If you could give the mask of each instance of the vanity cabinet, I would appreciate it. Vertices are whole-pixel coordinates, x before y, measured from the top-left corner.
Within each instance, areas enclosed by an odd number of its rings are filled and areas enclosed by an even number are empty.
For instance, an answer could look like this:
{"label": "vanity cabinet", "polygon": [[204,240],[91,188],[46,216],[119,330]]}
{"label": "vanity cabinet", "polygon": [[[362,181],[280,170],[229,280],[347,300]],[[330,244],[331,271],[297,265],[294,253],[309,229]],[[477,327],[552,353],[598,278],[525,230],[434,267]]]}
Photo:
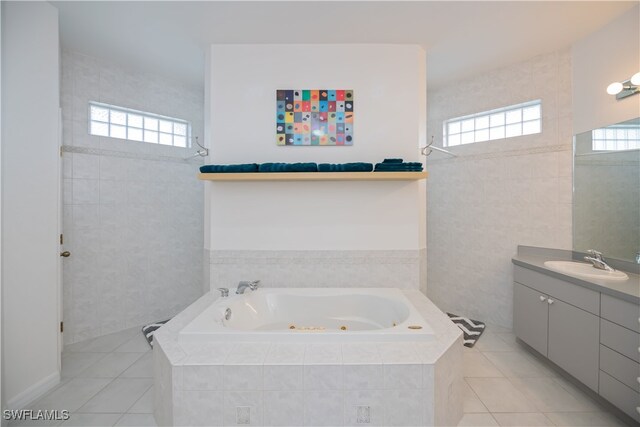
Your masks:
{"label": "vanity cabinet", "polygon": [[514,300],[514,331],[517,337],[542,354],[593,390],[598,391],[599,337],[599,316],[584,309],[599,310],[599,293],[582,288],[574,289],[575,285],[558,280],[527,269],[515,267]]}
{"label": "vanity cabinet", "polygon": [[529,269],[514,265],[514,332],[517,337],[637,421],[640,421],[640,382],[640,307],[636,304]]}

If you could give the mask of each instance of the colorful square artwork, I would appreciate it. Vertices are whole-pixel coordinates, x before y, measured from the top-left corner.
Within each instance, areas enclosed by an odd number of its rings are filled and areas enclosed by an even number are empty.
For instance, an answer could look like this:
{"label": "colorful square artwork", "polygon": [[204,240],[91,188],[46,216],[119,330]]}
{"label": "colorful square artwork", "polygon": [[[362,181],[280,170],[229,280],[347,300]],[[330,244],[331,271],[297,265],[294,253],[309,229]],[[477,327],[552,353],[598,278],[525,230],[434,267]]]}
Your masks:
{"label": "colorful square artwork", "polygon": [[287,90],[276,90],[276,145],[313,146],[348,146],[353,145],[354,98],[353,90],[305,89],[299,89]]}

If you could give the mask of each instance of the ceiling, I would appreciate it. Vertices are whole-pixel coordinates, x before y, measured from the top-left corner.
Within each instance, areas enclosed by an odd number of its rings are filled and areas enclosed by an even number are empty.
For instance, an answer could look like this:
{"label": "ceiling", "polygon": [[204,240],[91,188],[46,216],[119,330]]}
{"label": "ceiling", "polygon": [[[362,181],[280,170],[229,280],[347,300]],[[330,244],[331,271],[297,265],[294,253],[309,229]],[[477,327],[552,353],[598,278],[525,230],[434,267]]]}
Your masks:
{"label": "ceiling", "polygon": [[304,1],[239,1],[185,1],[139,2],[51,1],[59,9],[61,40],[64,48],[168,76],[200,86],[204,83],[204,52],[207,45],[214,43],[406,43],[423,45],[427,52],[427,73],[429,87],[439,86],[480,72],[514,63],[541,54],[564,48],[600,28],[639,3],[635,1],[620,2],[610,1],[536,1],[532,2],[510,1]]}

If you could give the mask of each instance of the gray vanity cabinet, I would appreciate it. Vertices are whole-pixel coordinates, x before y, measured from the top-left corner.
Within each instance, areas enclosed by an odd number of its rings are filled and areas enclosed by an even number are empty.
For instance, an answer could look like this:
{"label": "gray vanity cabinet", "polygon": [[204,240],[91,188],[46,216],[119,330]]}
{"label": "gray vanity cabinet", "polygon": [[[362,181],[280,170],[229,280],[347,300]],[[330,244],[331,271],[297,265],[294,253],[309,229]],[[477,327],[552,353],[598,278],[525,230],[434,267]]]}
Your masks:
{"label": "gray vanity cabinet", "polygon": [[513,321],[515,334],[523,341],[540,353],[547,356],[548,330],[548,312],[547,295],[530,288],[519,283],[514,283],[514,304]]}
{"label": "gray vanity cabinet", "polygon": [[599,336],[599,317],[559,300],[552,300],[549,311],[548,358],[573,376],[592,389],[598,392]]}
{"label": "gray vanity cabinet", "polygon": [[515,266],[514,271],[514,331],[516,336],[596,392],[598,391],[599,337],[600,318],[593,311],[599,312],[599,293],[526,269]]}

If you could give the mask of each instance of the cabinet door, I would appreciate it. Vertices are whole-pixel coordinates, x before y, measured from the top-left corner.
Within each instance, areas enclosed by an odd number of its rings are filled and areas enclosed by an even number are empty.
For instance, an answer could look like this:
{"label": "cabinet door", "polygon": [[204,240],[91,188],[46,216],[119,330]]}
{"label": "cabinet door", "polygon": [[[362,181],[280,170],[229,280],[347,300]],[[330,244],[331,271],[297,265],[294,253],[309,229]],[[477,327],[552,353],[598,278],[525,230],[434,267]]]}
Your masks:
{"label": "cabinet door", "polygon": [[549,323],[548,358],[584,384],[597,392],[598,388],[599,354],[599,317],[583,310],[550,297],[548,301],[549,311]]}
{"label": "cabinet door", "polygon": [[547,296],[539,292],[518,283],[514,283],[514,331],[515,335],[534,349],[543,355],[547,356],[548,311]]}

